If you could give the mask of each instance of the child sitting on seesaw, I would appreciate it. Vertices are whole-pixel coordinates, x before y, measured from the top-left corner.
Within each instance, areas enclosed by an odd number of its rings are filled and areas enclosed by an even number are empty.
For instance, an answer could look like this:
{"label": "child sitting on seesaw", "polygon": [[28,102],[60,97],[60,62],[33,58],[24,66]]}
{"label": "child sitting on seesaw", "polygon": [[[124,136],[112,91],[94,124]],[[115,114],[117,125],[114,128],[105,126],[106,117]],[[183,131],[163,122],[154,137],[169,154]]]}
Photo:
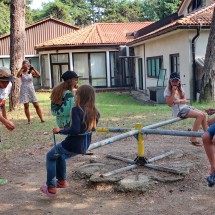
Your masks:
{"label": "child sitting on seesaw", "polygon": [[[173,115],[174,117],[187,118],[194,118],[195,120],[194,124],[193,125],[192,131],[198,131],[201,125],[203,130],[206,131],[208,127],[205,113],[193,107],[186,104],[187,102],[185,95],[185,93],[181,83],[180,76],[177,72],[172,72],[170,76],[168,84],[164,92],[164,96],[166,99],[167,104],[172,108]],[[202,146],[200,142],[199,143],[197,137],[191,137],[189,143],[195,146]]]}
{"label": "child sitting on seesaw", "polygon": [[72,123],[71,127],[63,130],[59,128],[53,128],[53,134],[62,134],[67,136],[62,142],[58,144],[49,151],[46,156],[47,181],[40,189],[41,191],[50,197],[56,196],[57,192],[57,188],[65,188],[69,185],[66,179],[66,164],[65,157],[72,157],[78,154],[84,154],[86,151],[85,144],[85,140],[86,136],[81,134],[88,132],[88,148],[91,140],[91,131],[95,130],[98,120],[100,116],[99,112],[95,106],[95,92],[92,86],[86,85],[81,85],[77,90],[75,97],[75,104],[72,110]]}

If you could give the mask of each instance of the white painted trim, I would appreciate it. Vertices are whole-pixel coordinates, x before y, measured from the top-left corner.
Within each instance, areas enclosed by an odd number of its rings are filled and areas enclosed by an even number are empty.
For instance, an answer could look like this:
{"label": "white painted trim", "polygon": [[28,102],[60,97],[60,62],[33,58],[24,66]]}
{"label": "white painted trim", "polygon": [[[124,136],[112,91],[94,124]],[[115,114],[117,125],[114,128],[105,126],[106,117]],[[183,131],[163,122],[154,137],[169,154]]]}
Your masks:
{"label": "white painted trim", "polygon": [[49,70],[50,82],[50,88],[53,88],[52,84],[52,80],[51,77],[52,79],[51,74],[51,69],[50,58],[50,54],[48,54],[48,66]]}
{"label": "white painted trim", "polygon": [[10,58],[10,56],[8,55],[0,55],[0,58]]}
{"label": "white painted trim", "polygon": [[126,56],[130,56],[129,53],[129,47],[127,46],[125,46],[126,52]]}
{"label": "white painted trim", "polygon": [[[39,55],[27,55],[23,56],[26,58],[27,57],[39,57],[41,55],[37,54]],[[0,58],[10,58],[10,55],[0,55]]]}
{"label": "white painted trim", "polygon": [[65,49],[59,50],[57,53],[56,50],[43,51],[39,51],[39,54],[49,54],[64,53],[71,53],[69,52],[76,53],[84,53],[99,52],[114,51],[119,51],[118,49],[110,48],[106,49],[108,48],[104,49],[98,49],[100,50],[96,49],[71,49],[73,50],[69,49]]}
{"label": "white painted trim", "polygon": [[42,83],[41,70],[41,62],[40,58],[41,60],[41,55],[37,56],[39,57],[39,63],[40,75],[40,79],[41,77],[40,82],[40,86],[42,89]]}
{"label": "white painted trim", "polygon": [[107,87],[110,87],[111,86],[110,73],[110,52],[108,51],[106,51],[106,67],[107,71],[106,69],[107,75]]}
{"label": "white painted trim", "polygon": [[74,70],[73,65],[73,52],[69,52],[69,56],[70,70],[74,71],[72,70]]}

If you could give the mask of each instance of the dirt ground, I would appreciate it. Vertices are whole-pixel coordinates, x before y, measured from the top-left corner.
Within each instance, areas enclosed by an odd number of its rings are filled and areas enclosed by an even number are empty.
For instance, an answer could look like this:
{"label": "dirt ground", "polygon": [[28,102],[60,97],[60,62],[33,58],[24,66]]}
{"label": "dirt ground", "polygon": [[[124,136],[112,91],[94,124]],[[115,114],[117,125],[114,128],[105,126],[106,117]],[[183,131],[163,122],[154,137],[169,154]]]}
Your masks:
{"label": "dirt ground", "polygon": [[[105,157],[107,153],[114,154],[123,156],[128,158],[135,159],[137,151],[136,140],[132,137],[128,138],[94,150],[94,155],[82,156],[82,155],[69,159],[67,162],[68,181],[70,185],[68,188],[59,190],[58,196],[52,199],[40,192],[39,188],[45,180],[46,175],[45,168],[45,155],[53,143],[45,143],[42,145],[35,145],[24,150],[19,150],[11,152],[7,160],[1,157],[1,164],[0,177],[8,178],[8,183],[4,185],[0,186],[0,214],[9,215],[69,215],[123,215],[137,214],[152,215],[174,215],[178,214],[187,215],[210,215],[215,214],[215,188],[208,188],[205,179],[208,173],[208,162],[203,147],[197,147],[193,146],[188,143],[189,138],[151,135],[144,137],[145,141],[145,154],[148,159],[167,150],[175,150],[175,155],[163,159],[156,163],[166,166],[171,166],[172,163],[184,166],[188,165],[190,170],[183,180],[177,182],[167,183],[157,182],[149,191],[142,193],[122,193],[114,191],[114,185],[108,184],[89,184],[87,179],[76,179],[75,172],[79,167],[90,162],[90,159],[95,159],[107,165],[108,169],[115,169],[126,165],[124,162],[111,160]],[[163,177],[171,174],[151,170],[144,167],[140,167],[122,174],[128,175],[142,173],[148,175],[157,175]],[[101,135],[94,137],[94,142],[103,139]]]}

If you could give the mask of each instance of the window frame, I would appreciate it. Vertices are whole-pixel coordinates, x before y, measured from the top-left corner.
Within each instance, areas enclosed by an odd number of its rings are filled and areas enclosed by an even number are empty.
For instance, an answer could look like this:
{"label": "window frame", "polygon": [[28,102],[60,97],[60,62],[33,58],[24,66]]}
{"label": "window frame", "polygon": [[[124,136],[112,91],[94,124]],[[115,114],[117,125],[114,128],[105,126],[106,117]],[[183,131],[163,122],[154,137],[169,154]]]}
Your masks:
{"label": "window frame", "polygon": [[[161,55],[162,56],[147,57],[146,61],[147,63],[147,77],[150,78],[158,78],[160,69],[164,68],[163,67],[163,56]],[[159,60],[159,68],[155,68],[157,67],[156,61]],[[150,65],[150,69],[149,67]],[[154,66],[154,70],[153,68]]]}
{"label": "window frame", "polygon": [[[74,59],[75,54],[76,56],[80,54],[86,54],[88,59],[87,64],[88,68],[86,74],[89,76],[85,78],[81,77],[80,80],[85,81],[83,82],[87,81],[90,83],[86,83],[91,85],[95,88],[106,88],[107,86],[108,81],[107,78],[108,80],[107,73],[107,59],[106,52],[104,51],[101,51],[97,52],[74,52],[72,53],[73,63],[73,68],[75,68],[75,63],[76,63]],[[91,60],[92,58],[90,57],[94,54],[98,54],[100,53],[105,54],[105,74],[106,76],[102,78],[105,78],[106,84],[104,85],[98,85],[94,86],[93,83],[94,80],[99,79],[99,78],[94,77],[91,70]]]}
{"label": "window frame", "polygon": [[[180,57],[179,53],[174,53],[176,54],[170,54],[170,71],[171,73],[175,72],[180,73]],[[176,59],[176,64],[174,63],[174,59]]]}
{"label": "window frame", "polygon": [[205,2],[203,1],[205,0],[192,0],[189,5],[187,9],[188,13],[189,13],[203,6]]}
{"label": "window frame", "polygon": [[142,90],[143,90],[143,59],[142,58],[138,58],[138,70],[139,84],[139,89]]}

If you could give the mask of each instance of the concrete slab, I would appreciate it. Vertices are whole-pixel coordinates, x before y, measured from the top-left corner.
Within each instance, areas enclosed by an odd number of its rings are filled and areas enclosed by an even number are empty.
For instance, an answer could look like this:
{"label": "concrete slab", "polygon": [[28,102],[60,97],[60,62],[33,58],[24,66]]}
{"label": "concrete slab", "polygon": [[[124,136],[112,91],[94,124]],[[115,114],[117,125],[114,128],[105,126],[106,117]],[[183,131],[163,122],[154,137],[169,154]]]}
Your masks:
{"label": "concrete slab", "polygon": [[101,173],[106,172],[110,171],[109,170],[105,168],[105,165],[101,163],[92,163],[94,164],[89,164],[82,166],[77,170],[76,169],[75,173],[77,177],[82,179],[86,178],[90,178],[91,176],[97,172],[103,172]]}
{"label": "concrete slab", "polygon": [[135,175],[129,176],[121,180],[118,184],[115,189],[116,191],[127,192],[145,192],[150,189],[151,189],[153,185],[157,183],[156,181],[145,175],[141,174],[137,175]]}

